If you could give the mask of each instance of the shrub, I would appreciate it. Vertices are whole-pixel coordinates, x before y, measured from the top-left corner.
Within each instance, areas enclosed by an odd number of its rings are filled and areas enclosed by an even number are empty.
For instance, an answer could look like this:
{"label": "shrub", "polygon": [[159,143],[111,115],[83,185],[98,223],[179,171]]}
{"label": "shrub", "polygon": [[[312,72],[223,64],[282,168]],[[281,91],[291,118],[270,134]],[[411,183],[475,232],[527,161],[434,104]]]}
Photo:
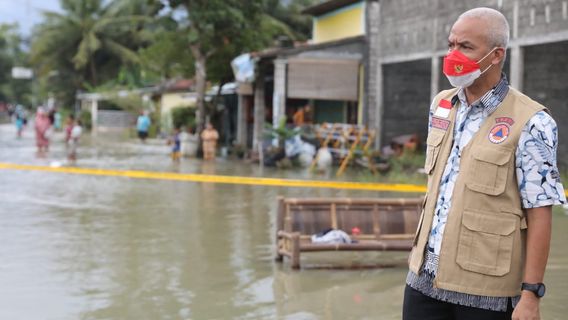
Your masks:
{"label": "shrub", "polygon": [[171,110],[172,120],[174,128],[180,128],[184,126],[187,127],[194,127],[196,123],[195,110],[187,107],[178,107]]}
{"label": "shrub", "polygon": [[84,110],[80,112],[79,118],[81,121],[83,129],[90,130],[92,129],[92,121],[91,112],[86,110]]}

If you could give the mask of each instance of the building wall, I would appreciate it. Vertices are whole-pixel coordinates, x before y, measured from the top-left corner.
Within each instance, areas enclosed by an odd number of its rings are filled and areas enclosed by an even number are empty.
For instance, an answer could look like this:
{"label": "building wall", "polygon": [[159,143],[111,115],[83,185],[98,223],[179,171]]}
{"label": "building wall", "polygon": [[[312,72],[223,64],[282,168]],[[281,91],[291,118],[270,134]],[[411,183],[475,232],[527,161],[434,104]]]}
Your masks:
{"label": "building wall", "polygon": [[[381,0],[377,18],[380,41],[378,59],[382,69],[383,92],[382,97],[383,108],[382,117],[377,123],[383,133],[382,145],[386,144],[393,135],[408,128],[421,128],[423,136],[427,129],[417,123],[418,118],[406,111],[413,110],[417,104],[426,107],[430,104],[431,95],[425,95],[425,89],[431,86],[426,70],[430,66],[430,73],[439,72],[438,76],[431,77],[437,83],[431,88],[440,90],[449,88],[449,84],[441,71],[442,64],[441,59],[447,51],[447,37],[452,25],[460,14],[469,9],[483,6],[500,10],[506,17],[510,25],[511,39],[504,71],[512,82],[513,73],[520,74],[519,86],[523,92],[550,108],[558,123],[560,136],[559,161],[568,165],[568,140],[568,123],[561,121],[568,112],[568,90],[566,86],[568,82],[568,0],[457,0],[449,2],[444,0]],[[511,50],[521,50],[520,63],[512,63]],[[441,60],[438,64],[431,63],[434,56]],[[381,102],[376,102],[371,108],[378,106]],[[437,70],[432,70],[431,65],[437,66]],[[428,119],[422,112],[423,120]],[[404,83],[406,88],[399,88]]]}
{"label": "building wall", "polygon": [[120,129],[129,128],[134,126],[136,121],[136,115],[132,113],[126,111],[110,110],[99,110],[97,120],[97,126],[99,130],[103,131],[106,129]]}
{"label": "building wall", "polygon": [[196,107],[197,98],[195,93],[163,93],[161,100],[161,105],[162,111],[171,111],[171,109],[178,107]]}
{"label": "building wall", "polygon": [[318,17],[314,17],[313,24],[313,42],[318,43],[336,40],[365,34],[364,10],[366,2],[362,1],[361,2],[350,5],[328,13]]}
{"label": "building wall", "polygon": [[382,145],[388,145],[393,137],[400,135],[418,133],[422,139],[425,139],[427,132],[427,125],[429,109],[430,86],[428,84],[431,76],[430,71],[430,59],[420,60],[395,64],[383,65],[384,79],[383,85],[384,99],[384,111],[382,120],[382,127],[380,131],[382,135]]}
{"label": "building wall", "polygon": [[[367,26],[367,45],[365,53],[364,64],[365,69],[364,76],[365,77],[361,87],[365,91],[360,102],[363,103],[361,115],[359,118],[359,122],[373,128],[377,126],[380,116],[382,108],[382,69],[379,61],[380,49],[380,39],[381,35],[380,24],[380,19],[375,18],[380,15],[380,3],[376,1],[367,2],[366,20]],[[377,140],[377,145],[380,143]]]}
{"label": "building wall", "polygon": [[507,11],[513,11],[515,2],[518,2],[519,19],[518,22],[518,37],[540,37],[553,34],[559,32],[566,32],[568,27],[568,3],[564,0],[543,0],[539,1],[533,0],[519,0],[513,2],[505,1],[506,5],[504,9]]}
{"label": "building wall", "polygon": [[524,93],[548,108],[555,119],[559,129],[559,138],[558,161],[564,165],[568,165],[568,124],[565,120],[568,116],[568,41],[558,43],[525,47],[524,50],[525,71],[524,76]]}
{"label": "building wall", "polygon": [[195,108],[197,100],[195,93],[181,92],[171,92],[162,94],[160,102],[160,123],[161,127],[164,132],[170,132],[173,127],[173,121],[171,112],[174,108],[181,107],[191,107]]}
{"label": "building wall", "polygon": [[425,0],[421,1],[407,0],[384,0],[380,2],[381,8],[379,17],[381,33],[381,59],[391,62],[395,60],[414,60],[416,55],[423,57],[434,54],[443,54],[447,47],[447,37],[452,25],[461,13],[469,9],[482,6],[489,7],[499,10],[505,15],[509,22],[511,30],[511,45],[519,44],[523,45],[559,41],[567,36],[568,30],[568,1],[564,0],[456,0],[449,3],[443,0]]}

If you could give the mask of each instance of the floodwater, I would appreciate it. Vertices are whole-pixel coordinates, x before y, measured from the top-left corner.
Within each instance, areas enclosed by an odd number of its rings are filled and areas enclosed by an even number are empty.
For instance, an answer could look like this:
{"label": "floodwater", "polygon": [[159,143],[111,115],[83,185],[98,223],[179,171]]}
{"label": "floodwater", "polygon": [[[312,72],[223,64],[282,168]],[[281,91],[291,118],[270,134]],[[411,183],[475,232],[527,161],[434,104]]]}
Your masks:
{"label": "floodwater", "polygon": [[[291,270],[286,262],[282,264],[274,262],[274,239],[277,196],[344,197],[387,197],[401,194],[337,190],[231,185],[105,177],[34,171],[0,170],[0,319],[399,319],[406,271],[406,253],[377,253],[305,254],[300,271]],[[84,137],[77,166],[102,168],[316,179],[326,178],[297,170],[281,171],[220,159],[213,165],[196,160],[186,160],[174,166],[168,157],[168,147],[154,142],[142,145],[135,140]],[[555,210],[551,255],[546,276],[548,292],[541,305],[543,319],[565,319],[568,312],[566,301],[568,289],[568,258],[566,254],[568,218],[561,210]],[[31,129],[27,131],[23,139],[17,140],[12,126],[0,125],[0,162],[57,166],[64,163],[65,153],[61,136],[56,136],[49,157],[36,159]],[[332,264],[353,265],[393,264],[388,268],[329,269]]]}

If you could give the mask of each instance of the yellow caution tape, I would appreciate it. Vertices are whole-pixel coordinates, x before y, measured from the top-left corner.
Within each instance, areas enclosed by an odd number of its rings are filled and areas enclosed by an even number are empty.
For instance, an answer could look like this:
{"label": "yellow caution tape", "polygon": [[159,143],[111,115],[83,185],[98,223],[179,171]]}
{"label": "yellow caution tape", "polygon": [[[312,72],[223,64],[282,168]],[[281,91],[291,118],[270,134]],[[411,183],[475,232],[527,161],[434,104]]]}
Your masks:
{"label": "yellow caution tape", "polygon": [[390,184],[334,181],[306,180],[251,177],[196,174],[189,174],[162,172],[157,172],[126,170],[116,170],[89,168],[67,167],[55,167],[4,163],[0,163],[0,169],[6,169],[30,171],[40,171],[75,174],[103,176],[115,176],[139,179],[152,179],[214,183],[267,186],[292,187],[321,188],[359,190],[422,193],[426,193],[426,186],[421,185],[401,184]]}
{"label": "yellow caution tape", "polygon": [[[87,175],[110,176],[116,176],[133,178],[138,179],[149,179],[168,180],[213,183],[269,186],[290,187],[321,188],[378,191],[403,192],[414,193],[425,193],[428,189],[423,185],[400,184],[365,183],[361,182],[328,181],[314,180],[283,179],[252,177],[192,174],[127,170],[118,170],[87,168],[67,167],[57,167],[26,165],[4,163],[0,163],[0,169],[7,169],[31,171],[43,171]],[[568,190],[565,190],[565,195],[568,196]]]}

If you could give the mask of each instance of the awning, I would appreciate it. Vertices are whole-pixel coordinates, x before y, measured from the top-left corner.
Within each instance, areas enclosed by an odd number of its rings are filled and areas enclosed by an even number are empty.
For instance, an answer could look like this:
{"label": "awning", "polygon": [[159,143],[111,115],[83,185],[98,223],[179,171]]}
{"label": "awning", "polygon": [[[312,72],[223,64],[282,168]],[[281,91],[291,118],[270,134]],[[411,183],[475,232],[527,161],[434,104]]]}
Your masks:
{"label": "awning", "polygon": [[287,92],[287,97],[292,98],[329,100],[335,100],[358,101],[359,60],[353,59],[326,59],[304,58],[289,58],[288,63]]}

